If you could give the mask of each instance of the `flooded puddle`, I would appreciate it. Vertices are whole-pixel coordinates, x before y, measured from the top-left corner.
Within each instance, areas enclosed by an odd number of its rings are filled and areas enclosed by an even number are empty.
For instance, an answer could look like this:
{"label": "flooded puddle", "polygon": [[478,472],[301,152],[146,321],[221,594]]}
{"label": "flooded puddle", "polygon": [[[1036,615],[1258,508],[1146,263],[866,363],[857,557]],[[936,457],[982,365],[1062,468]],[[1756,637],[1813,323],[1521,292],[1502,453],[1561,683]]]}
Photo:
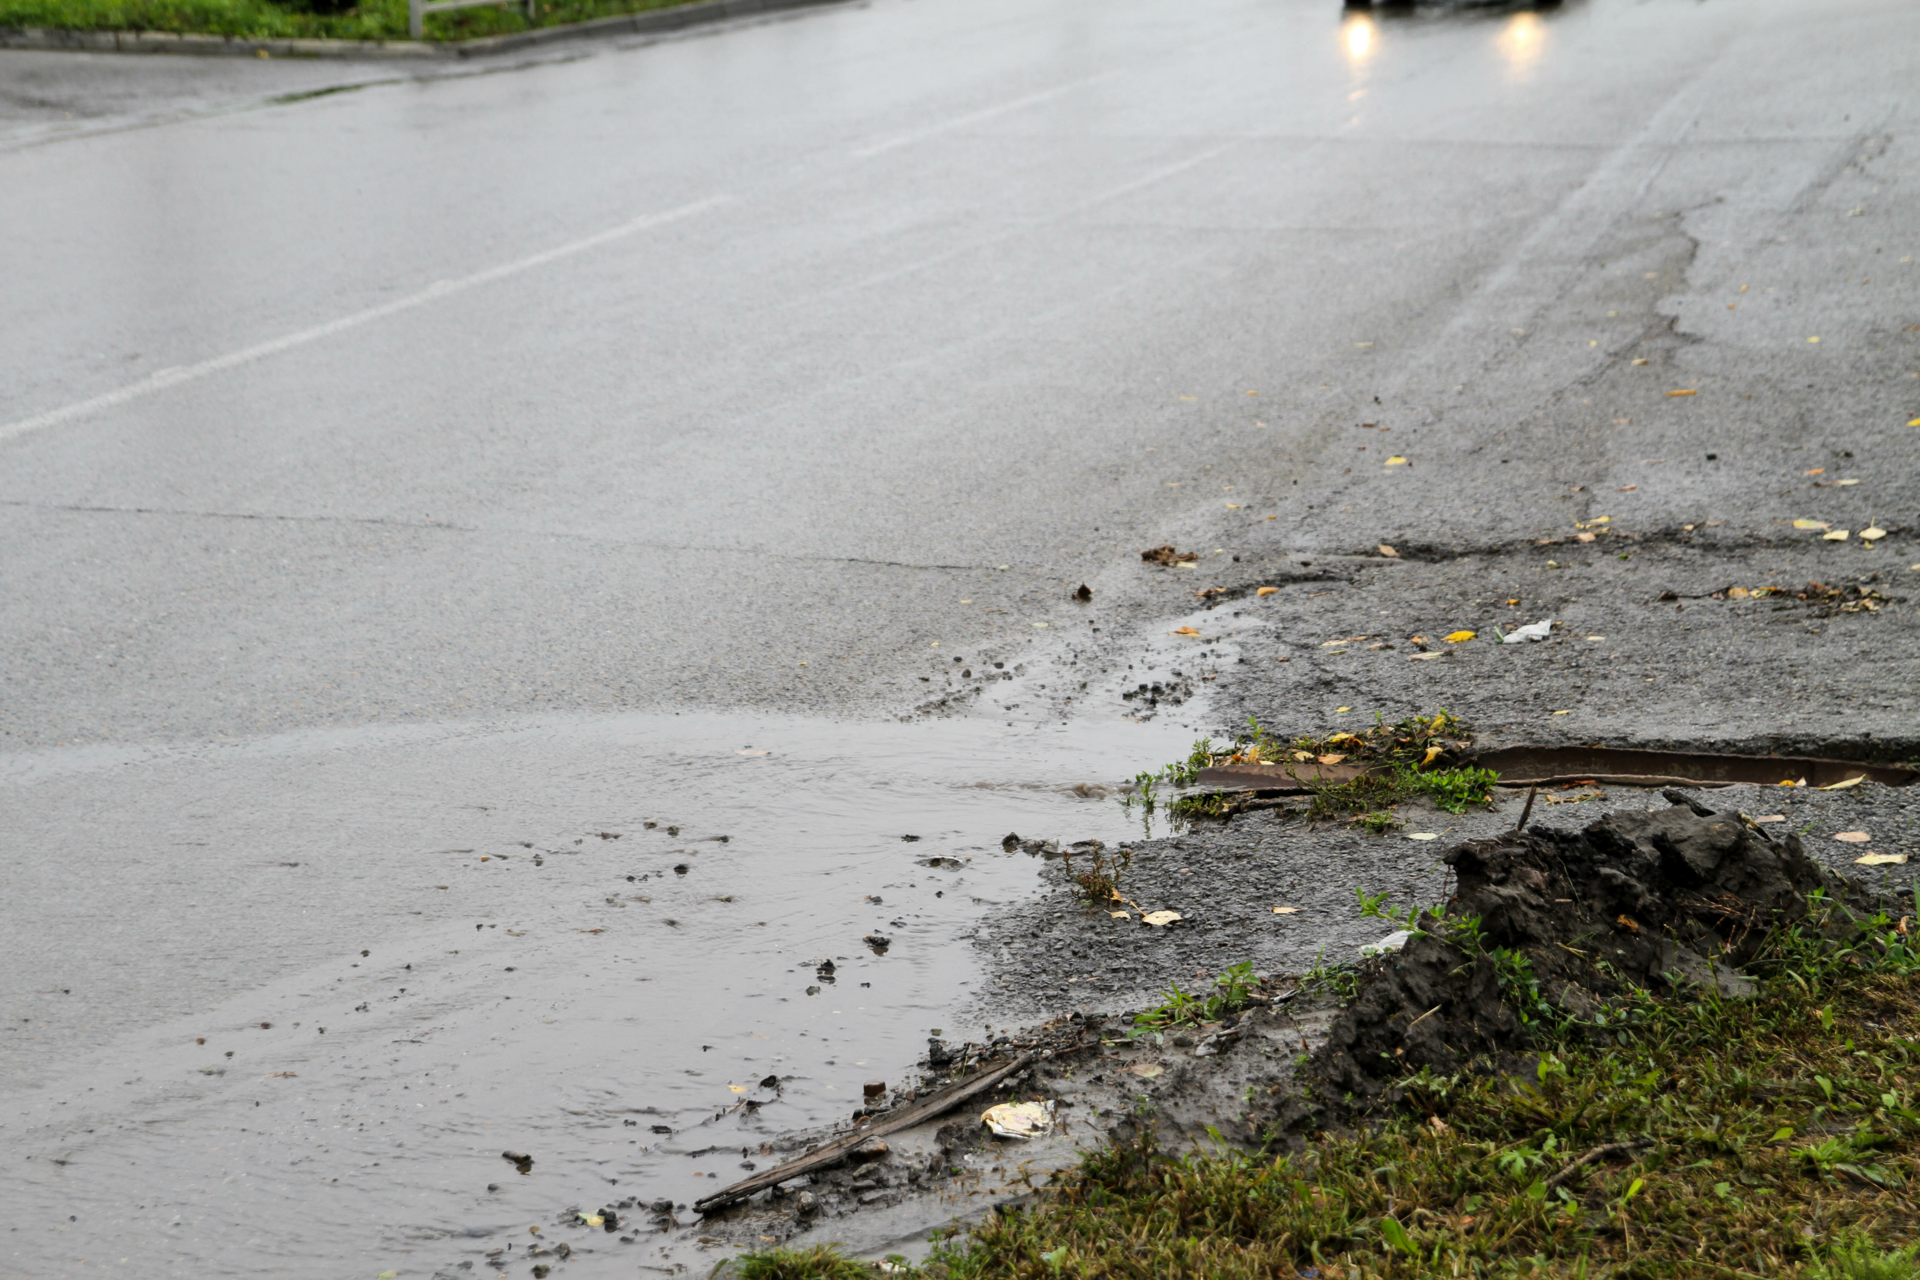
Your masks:
{"label": "flooded puddle", "polygon": [[[294,1276],[518,1272],[568,1208],[697,1199],[771,1162],[761,1144],[781,1133],[845,1122],[871,1079],[897,1085],[933,1035],[968,1036],[978,958],[966,935],[980,918],[1034,890],[1035,860],[1000,848],[1003,835],[1113,841],[1142,833],[1112,789],[1137,771],[1184,754],[1193,734],[1171,721],[1008,725],[983,718],[876,724],[689,713],[316,733],[195,749],[52,751],[0,761],[11,831],[4,918],[14,958],[0,1059],[10,1274]],[[629,1234],[624,1223],[573,1253],[564,1275],[711,1267],[692,1235]]]}

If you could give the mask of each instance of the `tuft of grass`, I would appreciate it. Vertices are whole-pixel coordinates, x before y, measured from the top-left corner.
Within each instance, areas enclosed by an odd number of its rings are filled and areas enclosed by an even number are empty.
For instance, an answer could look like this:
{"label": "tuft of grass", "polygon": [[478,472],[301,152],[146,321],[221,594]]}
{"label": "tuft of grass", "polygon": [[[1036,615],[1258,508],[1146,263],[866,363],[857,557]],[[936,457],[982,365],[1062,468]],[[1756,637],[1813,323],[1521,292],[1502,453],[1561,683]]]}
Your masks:
{"label": "tuft of grass", "polygon": [[742,1280],[872,1280],[879,1272],[874,1266],[845,1258],[833,1244],[823,1244],[804,1249],[777,1248],[763,1252],[744,1255],[734,1261],[733,1269]]}
{"label": "tuft of grass", "polygon": [[[407,0],[364,0],[335,6],[332,0],[170,0],[0,0],[0,27],[200,33],[255,39],[294,38],[333,38],[353,40],[408,40]],[[426,20],[427,40],[460,40],[678,6],[691,0],[542,0],[531,23],[518,3],[430,15]]]}
{"label": "tuft of grass", "polygon": [[1073,855],[1070,848],[1063,848],[1062,854],[1069,877],[1079,888],[1084,900],[1091,906],[1104,906],[1125,900],[1121,892],[1121,881],[1130,867],[1132,849],[1122,846],[1112,855],[1097,847],[1089,857],[1087,869],[1076,873],[1073,864]]}
{"label": "tuft of grass", "polygon": [[[1773,935],[1760,961],[1761,994],[1748,1000],[1663,1001],[1643,992],[1603,1031],[1565,1021],[1538,1023],[1539,1055],[1519,1074],[1404,1077],[1395,1094],[1401,1103],[1368,1126],[1310,1135],[1302,1149],[1281,1153],[1163,1151],[1147,1123],[1133,1142],[1096,1153],[1034,1206],[993,1216],[934,1255],[924,1272],[953,1280],[1048,1276],[1244,1280],[1311,1275],[1387,1280],[1421,1277],[1617,1276],[1622,1277],[1795,1276],[1813,1280],[1911,1280],[1920,1273],[1920,1246],[1911,1243],[1920,1212],[1920,954],[1887,916],[1855,921],[1837,904],[1816,897],[1810,919]],[[1361,895],[1383,918],[1400,919],[1381,896]]]}
{"label": "tuft of grass", "polygon": [[1164,1031],[1183,1024],[1195,1025],[1217,1021],[1248,1006],[1258,982],[1251,962],[1242,962],[1231,966],[1217,977],[1212,990],[1206,993],[1186,993],[1174,982],[1161,994],[1166,998],[1161,1005],[1135,1015],[1130,1035],[1135,1037],[1157,1031]]}

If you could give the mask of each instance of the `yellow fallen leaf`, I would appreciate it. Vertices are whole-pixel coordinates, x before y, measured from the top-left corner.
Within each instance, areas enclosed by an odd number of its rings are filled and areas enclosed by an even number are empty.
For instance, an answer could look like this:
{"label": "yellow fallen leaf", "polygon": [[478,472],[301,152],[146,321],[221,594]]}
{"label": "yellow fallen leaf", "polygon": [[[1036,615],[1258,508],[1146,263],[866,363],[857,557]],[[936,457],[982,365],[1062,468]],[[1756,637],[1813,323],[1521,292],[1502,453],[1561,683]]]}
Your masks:
{"label": "yellow fallen leaf", "polygon": [[1735,586],[1729,588],[1726,593],[1727,598],[1731,600],[1739,600],[1749,598],[1750,592],[1744,587]]}
{"label": "yellow fallen leaf", "polygon": [[1110,913],[1110,918],[1116,919],[1131,920],[1130,914],[1125,911],[1114,911]]}
{"label": "yellow fallen leaf", "polygon": [[732,1085],[728,1085],[731,1092],[738,1093],[744,1093],[748,1091],[746,1086]]}
{"label": "yellow fallen leaf", "polygon": [[1262,597],[1279,592],[1279,588],[1271,586],[1263,586],[1256,589],[1256,595]]}
{"label": "yellow fallen leaf", "polygon": [[1407,838],[1411,840],[1424,842],[1436,840],[1440,838],[1439,833],[1415,832],[1417,833],[1409,833]]}
{"label": "yellow fallen leaf", "polygon": [[1342,732],[1330,736],[1325,741],[1329,744],[1333,744],[1345,741],[1356,741],[1360,740],[1353,733]]}
{"label": "yellow fallen leaf", "polygon": [[1920,418],[1916,418],[1909,421],[1907,425],[1911,427],[1920,427]]}
{"label": "yellow fallen leaf", "polygon": [[1803,476],[1812,476],[1825,474],[1825,468],[1815,468],[1803,471]]}
{"label": "yellow fallen leaf", "polygon": [[1127,1069],[1143,1079],[1154,1079],[1164,1073],[1165,1068],[1160,1065],[1151,1063],[1138,1063]]}
{"label": "yellow fallen leaf", "polygon": [[1242,504],[1226,503],[1225,505],[1227,509],[1234,510],[1242,509]]}
{"label": "yellow fallen leaf", "polygon": [[1409,655],[1409,660],[1424,661],[1437,659],[1443,656],[1440,652],[1430,652],[1418,654]]}
{"label": "yellow fallen leaf", "polygon": [[1313,758],[1311,753],[1303,751],[1296,751],[1292,754],[1296,760],[1303,762],[1311,760]]}
{"label": "yellow fallen leaf", "polygon": [[1141,918],[1142,923],[1155,927],[1164,927],[1183,919],[1180,913],[1169,910],[1162,910],[1144,914]]}
{"label": "yellow fallen leaf", "polygon": [[1807,339],[1808,344],[1817,344],[1821,342],[1821,338],[1817,336],[1812,336]]}
{"label": "yellow fallen leaf", "polygon": [[1186,626],[1175,630],[1169,634],[1184,636],[1199,636],[1201,633],[1196,629],[1190,626]]}
{"label": "yellow fallen leaf", "polygon": [[1342,754],[1332,753],[1334,754],[1327,754],[1316,757],[1318,763],[1329,766],[1336,765],[1342,762],[1347,757]]}
{"label": "yellow fallen leaf", "polygon": [[604,1219],[601,1215],[582,1212],[578,1212],[577,1215],[581,1224],[590,1227],[597,1227],[603,1225]]}
{"label": "yellow fallen leaf", "polygon": [[1591,532],[1580,532],[1575,535],[1577,541],[1584,543],[1593,543],[1596,539],[1597,535]]}
{"label": "yellow fallen leaf", "polygon": [[1477,632],[1470,630],[1458,630],[1444,637],[1446,642],[1455,644],[1469,641],[1476,638]]}
{"label": "yellow fallen leaf", "polygon": [[1832,784],[1815,789],[1824,791],[1839,790],[1853,787],[1865,780],[1865,775],[1858,775]]}
{"label": "yellow fallen leaf", "polygon": [[1389,466],[1405,465],[1408,461],[1406,457],[1397,455],[1388,458],[1384,465]]}
{"label": "yellow fallen leaf", "polygon": [[1848,539],[1850,535],[1848,530],[1841,529],[1828,531],[1822,535],[1822,540],[1835,541],[1844,541]]}
{"label": "yellow fallen leaf", "polygon": [[1864,831],[1850,831],[1838,833],[1834,836],[1836,840],[1849,843],[1865,843],[1871,840],[1870,834]]}
{"label": "yellow fallen leaf", "polygon": [[1552,713],[1555,716],[1559,716],[1571,714],[1571,709],[1567,710],[1559,710]]}
{"label": "yellow fallen leaf", "polygon": [[1274,521],[1278,519],[1278,515],[1269,515],[1262,518],[1265,520]]}
{"label": "yellow fallen leaf", "polygon": [[1669,397],[1686,397],[1696,395],[1697,391],[1694,389],[1681,389],[1677,390],[1670,390],[1665,394]]}
{"label": "yellow fallen leaf", "polygon": [[1336,714],[1340,714],[1349,712],[1352,709],[1348,706],[1341,706],[1336,708]]}
{"label": "yellow fallen leaf", "polygon": [[1288,906],[1276,906],[1271,909],[1274,914],[1293,914],[1298,913],[1302,910],[1296,907]]}
{"label": "yellow fallen leaf", "polygon": [[1871,542],[1886,536],[1887,531],[1876,526],[1860,531],[1859,535],[1862,540]]}
{"label": "yellow fallen leaf", "polygon": [[1829,529],[1829,525],[1823,522],[1804,518],[1793,520],[1793,528],[1807,530],[1817,529],[1822,530]]}
{"label": "yellow fallen leaf", "polygon": [[1870,853],[1854,860],[1856,865],[1866,865],[1870,866],[1904,864],[1908,861],[1908,855],[1904,853],[1892,854]]}
{"label": "yellow fallen leaf", "polygon": [[1861,482],[1856,478],[1842,478],[1831,482],[1837,487],[1844,487],[1857,485]]}
{"label": "yellow fallen leaf", "polygon": [[1421,763],[1423,766],[1431,763],[1435,758],[1441,754],[1443,749],[1437,746],[1429,746]]}
{"label": "yellow fallen leaf", "polygon": [[1643,366],[1649,364],[1649,359],[1645,358],[1634,358],[1630,363],[1634,366]]}
{"label": "yellow fallen leaf", "polygon": [[1391,558],[1398,558],[1399,554],[1395,548],[1387,544],[1379,544],[1376,549],[1380,555]]}

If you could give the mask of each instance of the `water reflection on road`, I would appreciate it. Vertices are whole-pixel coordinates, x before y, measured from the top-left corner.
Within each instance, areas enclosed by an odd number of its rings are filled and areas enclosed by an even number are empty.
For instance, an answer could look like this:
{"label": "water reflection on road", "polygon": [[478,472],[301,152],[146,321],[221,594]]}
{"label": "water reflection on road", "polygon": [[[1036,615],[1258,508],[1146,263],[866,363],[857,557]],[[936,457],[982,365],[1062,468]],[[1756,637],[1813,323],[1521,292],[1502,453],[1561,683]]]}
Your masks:
{"label": "water reflection on road", "polygon": [[[3,922],[20,961],[8,992],[18,1017],[3,1050],[9,1234],[4,1269],[16,1274],[414,1276],[485,1255],[565,1210],[637,1197],[687,1203],[742,1174],[765,1136],[846,1118],[868,1078],[898,1078],[936,1030],[958,1036],[976,976],[968,923],[1036,885],[1033,861],[1000,849],[1002,835],[1110,840],[1140,833],[1108,788],[1139,769],[1183,754],[1191,734],[1174,724],[1012,725],[981,719],[875,724],[709,714],[320,733],[193,750],[52,752],[0,762],[14,834],[36,853],[11,868]],[[608,1237],[569,1274],[669,1261],[645,1231],[633,1246]],[[505,1149],[533,1156],[529,1174],[500,1157]],[[892,940],[883,955],[861,945],[874,932]]]}

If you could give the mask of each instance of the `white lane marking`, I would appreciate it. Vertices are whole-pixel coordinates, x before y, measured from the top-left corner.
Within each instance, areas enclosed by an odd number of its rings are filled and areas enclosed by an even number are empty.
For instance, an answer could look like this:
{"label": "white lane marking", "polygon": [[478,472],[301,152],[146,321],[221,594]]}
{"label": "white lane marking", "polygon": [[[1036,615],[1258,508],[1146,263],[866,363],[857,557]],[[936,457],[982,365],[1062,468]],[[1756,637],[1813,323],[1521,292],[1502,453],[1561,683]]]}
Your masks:
{"label": "white lane marking", "polygon": [[950,131],[964,128],[1053,99],[1087,86],[1113,77],[1117,72],[1109,71],[1064,84],[901,135],[856,150],[851,154],[858,159],[864,159]]}
{"label": "white lane marking", "polygon": [[438,281],[413,294],[192,365],[171,367],[113,391],[0,426],[0,441],[47,428],[169,388],[289,350],[393,315],[587,251],[601,245],[732,202],[733,196],[714,196],[664,212],[644,215],[600,232],[460,278]]}

